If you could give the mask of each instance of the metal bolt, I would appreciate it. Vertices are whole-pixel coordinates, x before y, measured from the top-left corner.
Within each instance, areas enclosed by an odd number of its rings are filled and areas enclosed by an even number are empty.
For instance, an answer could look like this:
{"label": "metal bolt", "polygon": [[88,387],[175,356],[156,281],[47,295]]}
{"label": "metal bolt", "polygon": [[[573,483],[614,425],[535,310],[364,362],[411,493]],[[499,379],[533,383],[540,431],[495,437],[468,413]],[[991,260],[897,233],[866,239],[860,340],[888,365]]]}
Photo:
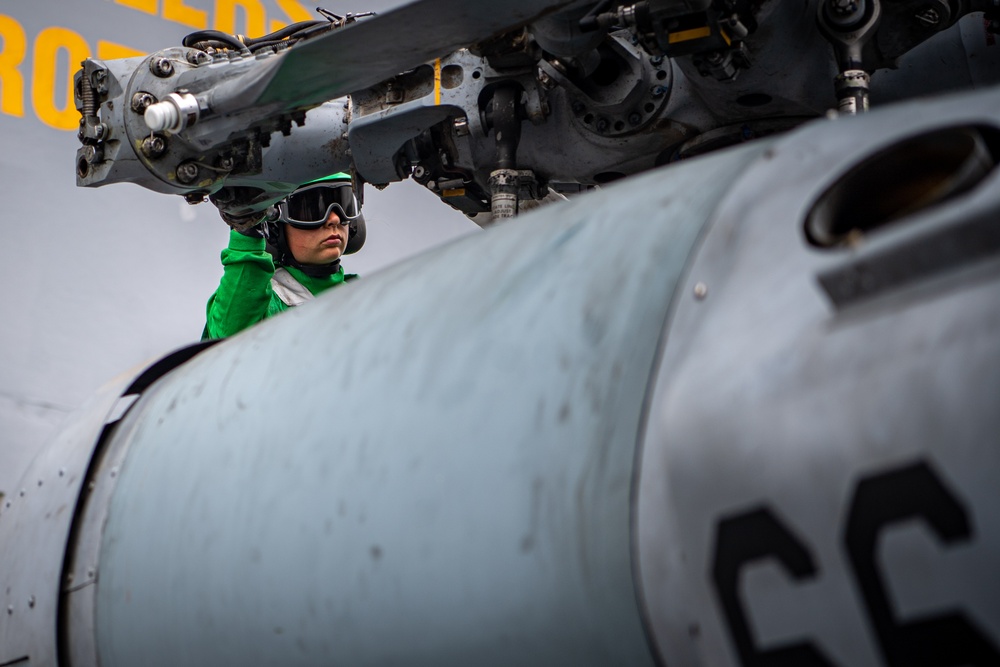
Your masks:
{"label": "metal bolt", "polygon": [[145,110],[154,103],[156,102],[156,98],[151,93],[139,91],[133,95],[131,101],[131,109],[138,114],[144,114]]}
{"label": "metal bolt", "polygon": [[628,117],[628,123],[633,126],[637,126],[641,123],[642,117],[638,112],[631,112]]}
{"label": "metal bolt", "polygon": [[96,487],[96,485],[94,481],[90,481],[87,486],[87,488],[88,492],[92,492]]}
{"label": "metal bolt", "polygon": [[931,7],[928,7],[915,15],[915,20],[923,26],[930,28],[938,25],[940,21],[940,15],[937,10]]}
{"label": "metal bolt", "polygon": [[13,605],[8,605],[7,610],[8,615],[12,615],[14,610],[14,609]]}
{"label": "metal bolt", "polygon": [[91,78],[91,84],[94,90],[101,94],[107,93],[108,89],[107,83],[108,81],[108,74],[106,70],[102,69],[98,69],[93,72]]}
{"label": "metal bolt", "polygon": [[103,139],[108,129],[107,124],[101,123],[94,127],[95,139],[99,140]]}
{"label": "metal bolt", "polygon": [[[219,164],[219,168],[225,171],[230,171],[234,169],[235,163],[233,158],[228,156],[220,159]],[[113,469],[112,476],[114,476],[114,471]]]}
{"label": "metal bolt", "polygon": [[858,11],[859,6],[857,0],[830,0],[828,6],[832,14],[839,17],[846,17],[851,15]]}
{"label": "metal bolt", "polygon": [[650,57],[650,61],[652,65],[657,66],[661,65],[664,59],[662,55],[655,55]]}
{"label": "metal bolt", "polygon": [[159,135],[153,135],[144,138],[140,146],[140,149],[144,156],[150,159],[155,159],[160,157],[166,152],[167,148],[166,139]]}
{"label": "metal bolt", "polygon": [[598,119],[596,126],[597,131],[602,133],[608,131],[609,123],[608,119],[602,117]]}
{"label": "metal bolt", "polygon": [[206,193],[202,191],[197,191],[199,192],[194,192],[184,195],[185,201],[190,205],[196,205],[204,202],[206,197]]}
{"label": "metal bolt", "polygon": [[650,92],[653,97],[660,97],[664,95],[667,91],[666,87],[662,85],[656,85],[651,88]]}
{"label": "metal bolt", "polygon": [[93,568],[88,568],[87,571],[86,575],[88,579],[93,578],[95,572]]}
{"label": "metal bolt", "polygon": [[702,282],[698,282],[694,287],[694,296],[699,300],[703,299],[707,296],[708,290],[708,286]]}
{"label": "metal bolt", "polygon": [[212,57],[206,52],[198,50],[191,50],[186,53],[186,58],[189,63],[196,66],[209,63],[212,61]]}
{"label": "metal bolt", "polygon": [[178,165],[176,172],[176,176],[178,181],[183,184],[190,184],[196,181],[199,175],[199,168],[197,164],[189,161]]}
{"label": "metal bolt", "polygon": [[174,71],[174,67],[169,59],[160,57],[155,59],[150,62],[150,70],[156,77],[165,78],[170,77]]}
{"label": "metal bolt", "polygon": [[36,599],[34,595],[33,595],[29,597],[28,602],[28,607],[30,608],[34,608],[36,603]]}

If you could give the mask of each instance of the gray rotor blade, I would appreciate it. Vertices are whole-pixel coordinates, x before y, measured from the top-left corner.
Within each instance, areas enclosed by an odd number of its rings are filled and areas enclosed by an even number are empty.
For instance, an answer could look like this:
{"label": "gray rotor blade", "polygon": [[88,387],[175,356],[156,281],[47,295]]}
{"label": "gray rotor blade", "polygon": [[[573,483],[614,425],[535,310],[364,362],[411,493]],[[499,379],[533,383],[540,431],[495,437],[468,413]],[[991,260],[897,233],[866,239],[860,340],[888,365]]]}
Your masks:
{"label": "gray rotor blade", "polygon": [[524,24],[559,7],[570,4],[569,0],[507,0],[503,2],[485,2],[481,0],[419,0],[373,19],[363,20],[296,46],[285,54],[258,100],[259,104],[277,103],[294,107],[311,105],[364,89],[414,67]]}

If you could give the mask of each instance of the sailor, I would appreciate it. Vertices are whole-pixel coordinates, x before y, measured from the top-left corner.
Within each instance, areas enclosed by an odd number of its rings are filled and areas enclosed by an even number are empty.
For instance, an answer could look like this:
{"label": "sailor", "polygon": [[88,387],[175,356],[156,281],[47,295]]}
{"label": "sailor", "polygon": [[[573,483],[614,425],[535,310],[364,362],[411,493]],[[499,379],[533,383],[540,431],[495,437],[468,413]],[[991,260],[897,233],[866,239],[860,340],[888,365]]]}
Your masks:
{"label": "sailor", "polygon": [[203,340],[230,336],[262,320],[301,304],[357,276],[345,273],[340,261],[341,256],[359,251],[365,240],[365,223],[348,174],[338,173],[303,185],[277,205],[269,220],[247,227],[231,223],[229,245],[222,252],[223,275],[218,288],[208,301],[206,325],[202,335]]}

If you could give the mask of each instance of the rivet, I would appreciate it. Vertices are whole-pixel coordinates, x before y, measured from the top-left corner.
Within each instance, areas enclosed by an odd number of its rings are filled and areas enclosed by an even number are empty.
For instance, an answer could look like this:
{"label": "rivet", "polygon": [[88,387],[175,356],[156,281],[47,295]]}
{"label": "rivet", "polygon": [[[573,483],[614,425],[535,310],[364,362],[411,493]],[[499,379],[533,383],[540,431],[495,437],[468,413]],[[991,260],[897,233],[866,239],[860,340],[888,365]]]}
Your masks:
{"label": "rivet", "polygon": [[8,605],[7,610],[8,615],[12,615],[14,610],[14,609],[13,605]]}
{"label": "rivet", "polygon": [[58,475],[61,477],[65,476],[65,470],[64,468],[60,468],[58,472]]}
{"label": "rivet", "polygon": [[26,495],[26,491],[23,489],[21,489],[18,496],[23,497]]}
{"label": "rivet", "polygon": [[43,480],[39,479],[41,480],[38,480],[37,484],[40,488],[43,484]]}
{"label": "rivet", "polygon": [[708,286],[702,282],[698,282],[694,287],[694,295],[698,300],[703,299],[707,296],[708,290]]}
{"label": "rivet", "polygon": [[94,569],[92,568],[88,568],[87,573],[88,580],[90,578],[93,578],[94,574]]}
{"label": "rivet", "polygon": [[29,608],[34,608],[36,603],[36,599],[34,595],[30,596],[28,600],[28,604]]}
{"label": "rivet", "polygon": [[94,490],[96,485],[94,481],[90,481],[87,487],[88,491],[92,491]]}
{"label": "rivet", "polygon": [[114,478],[116,477],[118,471],[117,467],[111,469],[110,474],[111,477]]}

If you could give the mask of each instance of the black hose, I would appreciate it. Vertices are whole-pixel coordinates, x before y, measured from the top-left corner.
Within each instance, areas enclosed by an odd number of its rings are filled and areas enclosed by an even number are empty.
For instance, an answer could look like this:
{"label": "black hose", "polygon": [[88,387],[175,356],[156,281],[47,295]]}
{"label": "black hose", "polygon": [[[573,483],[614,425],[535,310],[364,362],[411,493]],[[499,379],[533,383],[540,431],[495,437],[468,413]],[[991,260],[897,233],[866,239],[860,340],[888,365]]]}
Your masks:
{"label": "black hose", "polygon": [[251,53],[246,45],[236,37],[216,30],[202,30],[190,34],[184,37],[182,41],[183,46],[193,48],[196,43],[204,41],[214,41],[219,42],[246,53]]}
{"label": "black hose", "polygon": [[287,26],[279,30],[258,38],[246,38],[245,42],[247,46],[254,46],[266,41],[268,42],[278,40],[282,40],[296,33],[301,30],[312,27],[316,25],[328,24],[329,22],[325,20],[311,20],[298,22]]}

